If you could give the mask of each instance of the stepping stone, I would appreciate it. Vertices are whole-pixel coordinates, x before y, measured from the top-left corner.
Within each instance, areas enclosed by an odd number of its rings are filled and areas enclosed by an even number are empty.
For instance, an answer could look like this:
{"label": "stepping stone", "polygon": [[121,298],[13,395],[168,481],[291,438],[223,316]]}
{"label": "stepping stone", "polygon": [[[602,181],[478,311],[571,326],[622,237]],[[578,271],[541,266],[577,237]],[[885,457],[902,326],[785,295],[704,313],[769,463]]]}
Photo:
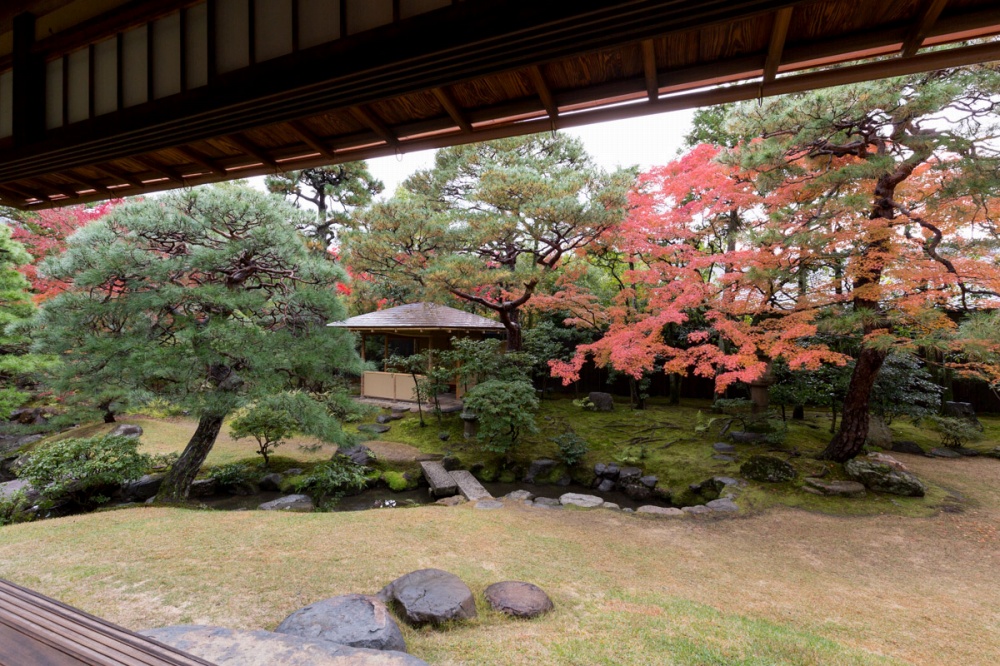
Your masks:
{"label": "stepping stone", "polygon": [[526,490],[516,490],[511,492],[504,496],[505,500],[506,499],[517,501],[528,501],[534,499],[534,494]]}
{"label": "stepping stone", "polygon": [[458,486],[453,476],[444,467],[441,462],[435,461],[421,461],[420,464],[423,474],[429,485],[432,496],[437,497],[451,496],[458,492]]}
{"label": "stepping stone", "polygon": [[392,428],[388,425],[380,424],[362,424],[357,426],[358,431],[368,434],[381,434],[387,432]]}
{"label": "stepping stone", "polygon": [[603,498],[597,496],[574,493],[567,493],[560,496],[559,501],[563,506],[569,505],[584,508],[595,508],[601,506],[604,502]]}
{"label": "stepping stone", "polygon": [[720,453],[736,453],[736,447],[731,444],[722,442],[718,442],[713,444],[713,449]]}
{"label": "stepping stone", "polygon": [[720,512],[738,512],[739,508],[731,498],[727,497],[710,501],[705,504],[705,506],[713,511]]}
{"label": "stepping stone", "polygon": [[713,510],[704,505],[695,505],[691,506],[684,507],[680,510],[684,513],[695,515],[707,514],[712,512]]}
{"label": "stepping stone", "polygon": [[680,509],[669,507],[663,507],[651,505],[644,505],[635,510],[635,513],[645,515],[661,517],[682,517],[685,513]]}
{"label": "stepping stone", "polygon": [[853,498],[863,498],[867,494],[864,485],[859,482],[853,481],[829,481],[812,477],[808,477],[804,479],[806,485],[802,488],[811,493],[827,496],[835,496]]}
{"label": "stepping stone", "polygon": [[423,569],[406,574],[390,583],[378,593],[377,597],[385,603],[395,602],[400,608],[406,621],[414,625],[437,624],[452,620],[469,619],[477,616],[474,598],[471,591],[463,581],[453,574],[439,569]]}
{"label": "stepping stone", "polygon": [[609,502],[605,501],[599,508],[607,509],[612,510],[619,510],[622,508],[617,503]]}
{"label": "stepping stone", "polygon": [[534,499],[534,506],[551,509],[562,509],[563,507],[558,499],[540,497]]}
{"label": "stepping stone", "polygon": [[446,506],[456,506],[469,502],[462,496],[457,494],[452,496],[443,498],[436,501],[435,504]]}
{"label": "stepping stone", "polygon": [[459,492],[469,500],[474,501],[484,499],[493,499],[492,495],[482,486],[468,470],[456,470],[449,473],[457,486]]}
{"label": "stepping stone", "polygon": [[719,461],[726,462],[735,462],[736,458],[733,456],[721,454],[712,455],[712,459]]}
{"label": "stepping stone", "polygon": [[476,502],[473,508],[480,509],[489,510],[496,509],[500,509],[504,507],[503,502],[495,499],[484,499]]}
{"label": "stepping stone", "polygon": [[486,588],[484,595],[487,601],[493,609],[511,616],[521,618],[533,618],[554,610],[554,605],[546,593],[534,584],[518,581],[505,581],[492,584]]}
{"label": "stepping stone", "polygon": [[265,510],[284,511],[297,512],[311,512],[314,508],[313,501],[308,495],[300,494],[295,494],[276,499],[259,505],[258,510]]}
{"label": "stepping stone", "polygon": [[370,596],[358,594],[348,594],[316,602],[293,612],[278,626],[275,632],[307,639],[325,640],[351,647],[406,652],[406,646],[402,633],[383,602]]}
{"label": "stepping stone", "polygon": [[956,459],[962,457],[961,453],[953,449],[941,447],[934,448],[929,451],[929,455],[935,457]]}
{"label": "stepping stone", "polygon": [[899,441],[893,441],[890,450],[899,453],[905,453],[917,455],[926,455],[922,447],[921,447],[915,442],[908,440],[901,440]]}

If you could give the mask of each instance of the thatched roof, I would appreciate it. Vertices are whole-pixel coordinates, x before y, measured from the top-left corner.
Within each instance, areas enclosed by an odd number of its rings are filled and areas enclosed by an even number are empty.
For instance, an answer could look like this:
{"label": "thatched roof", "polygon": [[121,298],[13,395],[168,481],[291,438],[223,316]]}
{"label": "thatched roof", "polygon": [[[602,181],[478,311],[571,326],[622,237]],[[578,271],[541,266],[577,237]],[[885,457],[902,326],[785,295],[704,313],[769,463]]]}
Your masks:
{"label": "thatched roof", "polygon": [[424,302],[420,302],[381,310],[353,317],[343,321],[330,323],[331,327],[341,327],[360,332],[423,331],[454,331],[501,332],[505,330],[502,324],[484,317],[439,304]]}

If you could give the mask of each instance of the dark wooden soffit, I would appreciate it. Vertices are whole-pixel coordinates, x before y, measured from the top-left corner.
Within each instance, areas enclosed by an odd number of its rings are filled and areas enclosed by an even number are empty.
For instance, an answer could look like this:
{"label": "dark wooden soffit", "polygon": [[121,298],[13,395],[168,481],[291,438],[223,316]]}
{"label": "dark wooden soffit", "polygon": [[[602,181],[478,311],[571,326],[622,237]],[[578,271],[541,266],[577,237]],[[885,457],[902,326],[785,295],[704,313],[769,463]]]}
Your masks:
{"label": "dark wooden soffit", "polygon": [[[19,144],[0,141],[0,203],[26,209],[44,208],[511,136],[661,112],[742,100],[1000,59],[1000,42],[974,39],[1000,33],[1000,9],[994,0],[896,0],[862,3],[851,0],[705,0],[563,0],[531,1],[467,0],[445,8],[210,78],[209,85],[40,133],[37,140]],[[162,17],[165,5],[190,6],[192,2],[133,0],[118,11],[89,21],[80,34],[96,40],[105,38],[124,23],[142,25],[144,10]],[[49,59],[82,46],[69,34],[38,42],[39,56]]]}
{"label": "dark wooden soffit", "polygon": [[212,666],[208,662],[166,646],[40,594],[0,579],[0,666],[46,665],[51,666]]}

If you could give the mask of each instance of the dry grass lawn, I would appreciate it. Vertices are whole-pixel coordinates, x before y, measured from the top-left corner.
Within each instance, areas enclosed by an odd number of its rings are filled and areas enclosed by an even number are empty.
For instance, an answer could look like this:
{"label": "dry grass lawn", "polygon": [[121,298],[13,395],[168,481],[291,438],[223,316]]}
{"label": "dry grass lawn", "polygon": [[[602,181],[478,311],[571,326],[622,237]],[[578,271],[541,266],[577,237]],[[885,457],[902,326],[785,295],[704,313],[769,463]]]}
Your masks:
{"label": "dry grass lawn", "polygon": [[134,629],[180,623],[210,623],[242,628],[273,628],[292,610],[324,597],[351,592],[373,592],[398,575],[421,567],[438,567],[457,573],[477,592],[499,579],[521,579],[537,583],[552,595],[557,611],[536,621],[511,621],[482,610],[478,621],[440,631],[404,629],[411,652],[436,665],[465,664],[933,664],[990,665],[1000,663],[1000,536],[1000,461],[989,459],[936,460],[900,456],[920,475],[943,486],[963,501],[963,511],[926,518],[891,515],[837,517],[784,507],[730,520],[655,521],[604,511],[557,511],[512,507],[497,511],[437,507],[300,515],[259,512],[215,512],[160,508],[127,509],[0,528],[0,575]]}

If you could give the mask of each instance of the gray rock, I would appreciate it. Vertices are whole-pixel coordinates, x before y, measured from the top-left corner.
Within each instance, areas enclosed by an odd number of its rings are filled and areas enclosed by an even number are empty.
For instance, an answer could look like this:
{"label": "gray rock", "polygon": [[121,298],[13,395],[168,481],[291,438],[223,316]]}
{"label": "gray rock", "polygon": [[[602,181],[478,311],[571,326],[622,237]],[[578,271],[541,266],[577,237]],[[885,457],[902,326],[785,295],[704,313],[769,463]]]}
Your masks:
{"label": "gray rock", "polygon": [[976,419],[977,417],[975,409],[971,403],[967,402],[949,401],[943,402],[943,411],[946,416],[961,418]]}
{"label": "gray rock", "polygon": [[718,442],[713,444],[713,449],[720,453],[736,453],[736,447],[732,444],[727,443],[723,442]]}
{"label": "gray rock", "polygon": [[516,501],[528,501],[534,499],[534,494],[526,490],[516,490],[511,492],[504,496],[505,499]]}
{"label": "gray rock", "polygon": [[694,515],[701,515],[705,514],[712,513],[712,509],[711,509],[704,505],[695,505],[693,506],[688,506],[681,509],[683,513]]}
{"label": "gray rock", "polygon": [[144,501],[155,496],[158,492],[166,475],[161,474],[155,475],[149,475],[147,474],[125,485],[123,489],[123,494],[126,500],[131,501]]}
{"label": "gray rock", "polygon": [[204,479],[196,479],[191,485],[188,493],[188,497],[192,498],[207,497],[215,494],[218,488],[218,484],[215,478],[206,478]]}
{"label": "gray rock", "polygon": [[318,639],[358,648],[406,652],[406,646],[400,629],[389,613],[384,603],[373,597],[359,594],[350,594],[326,599],[309,605],[292,613],[275,629],[276,633],[285,634],[307,639]]}
{"label": "gray rock", "polygon": [[285,471],[286,476],[298,476],[304,474],[304,469],[300,468],[290,468]]}
{"label": "gray rock", "polygon": [[435,504],[446,506],[457,506],[465,503],[469,501],[462,495],[453,495],[453,496],[442,498],[435,501]]}
{"label": "gray rock", "polygon": [[450,438],[450,433],[448,432],[439,432],[438,437],[439,441],[448,441]]}
{"label": "gray rock", "polygon": [[739,467],[741,475],[748,479],[761,482],[776,483],[789,481],[795,478],[796,472],[790,464],[778,458],[772,456],[756,455],[751,457]]}
{"label": "gray rock", "polygon": [[555,485],[564,487],[568,486],[572,484],[572,478],[568,474],[564,474],[555,481]]}
{"label": "gray rock", "polygon": [[18,492],[22,492],[28,497],[37,496],[37,493],[29,481],[20,479],[0,483],[0,500],[6,499]]}
{"label": "gray rock", "polygon": [[640,478],[639,481],[642,485],[650,489],[651,490],[657,486],[658,481],[658,477],[654,475],[648,475]]}
{"label": "gray rock", "polygon": [[642,469],[635,467],[623,467],[618,474],[618,479],[619,485],[624,485],[630,482],[639,480],[642,475]]}
{"label": "gray rock", "polygon": [[523,481],[527,483],[535,483],[536,478],[548,476],[558,464],[555,460],[547,459],[539,459],[531,462],[525,475]]}
{"label": "gray rock", "polygon": [[595,476],[599,478],[603,476],[607,468],[607,465],[603,463],[597,463],[594,467],[594,472]]}
{"label": "gray rock", "polygon": [[595,412],[610,412],[614,411],[614,402],[611,394],[603,392],[590,392],[588,396],[589,400],[593,403]]}
{"label": "gray rock", "polygon": [[258,510],[268,510],[298,512],[311,512],[314,508],[313,501],[308,495],[300,494],[293,494],[260,504]]}
{"label": "gray rock", "polygon": [[458,457],[451,455],[446,455],[439,461],[444,469],[449,472],[461,469],[461,462]]}
{"label": "gray rock", "polygon": [[603,504],[604,500],[598,496],[575,493],[567,493],[560,496],[559,501],[564,507],[569,505],[584,508],[595,508]]}
{"label": "gray rock", "polygon": [[712,459],[719,461],[726,462],[736,462],[736,457],[728,455],[720,454],[712,455]]}
{"label": "gray rock", "polygon": [[390,415],[382,414],[376,416],[376,422],[379,424],[386,424],[393,420]]}
{"label": "gray rock", "polygon": [[609,492],[614,490],[616,484],[614,480],[607,478],[602,478],[596,487],[597,490],[601,492]]}
{"label": "gray rock", "polygon": [[560,500],[551,498],[538,497],[534,499],[534,506],[545,508],[562,509],[563,507]]}
{"label": "gray rock", "polygon": [[607,509],[612,510],[620,510],[621,508],[619,504],[605,501],[599,508]]}
{"label": "gray rock", "polygon": [[663,507],[651,505],[644,505],[635,510],[635,513],[645,515],[660,517],[682,517],[685,513],[680,509],[669,507]]}
{"label": "gray rock", "polygon": [[377,597],[385,603],[397,603],[406,620],[413,625],[439,624],[447,621],[469,619],[477,616],[474,598],[468,586],[453,574],[437,569],[423,569],[406,574],[390,583],[378,593]]}
{"label": "gray rock", "polygon": [[279,491],[283,478],[281,474],[277,473],[270,473],[262,477],[258,485],[262,491]]}
{"label": "gray rock", "polygon": [[934,457],[958,459],[962,457],[961,453],[954,449],[945,447],[937,447],[931,449],[927,454]]}
{"label": "gray rock", "polygon": [[619,465],[614,463],[610,463],[605,466],[604,472],[602,475],[604,478],[617,479],[620,473],[621,469]]}
{"label": "gray rock", "polygon": [[622,486],[621,490],[630,498],[637,501],[643,501],[653,497],[653,491],[648,487],[638,482],[631,482],[626,485]]}
{"label": "gray rock", "polygon": [[892,443],[892,433],[888,426],[883,419],[872,414],[869,418],[869,428],[865,443],[870,446],[874,446],[885,449],[891,447]]}
{"label": "gray rock", "polygon": [[893,468],[887,464],[880,462],[855,458],[846,462],[843,467],[849,478],[861,483],[867,488],[874,491],[904,496],[923,497],[926,491],[924,484],[911,473]]}
{"label": "gray rock", "polygon": [[474,508],[488,510],[504,508],[504,505],[502,501],[494,499],[483,499],[475,502]]}
{"label": "gray rock", "polygon": [[189,625],[147,630],[138,633],[220,666],[427,666],[426,662],[404,653],[351,647],[324,640],[314,640],[266,631],[244,631],[218,627]]}
{"label": "gray rock", "polygon": [[904,453],[918,455],[926,455],[925,452],[920,445],[915,442],[908,440],[893,441],[890,448],[891,451],[899,453]]}
{"label": "gray rock", "polygon": [[866,494],[864,485],[856,481],[830,481],[813,477],[808,477],[804,479],[805,483],[804,490],[817,494],[828,496],[833,496],[853,498],[864,498]]}
{"label": "gray rock", "polygon": [[533,618],[549,612],[554,609],[554,605],[546,593],[534,584],[518,581],[505,581],[492,584],[485,589],[484,596],[491,607],[495,610],[514,617],[523,618]]}
{"label": "gray rock", "polygon": [[405,417],[407,412],[403,411],[397,411],[393,410],[389,415],[390,420],[401,420]]}
{"label": "gray rock", "polygon": [[768,435],[764,433],[746,432],[739,431],[741,432],[731,432],[729,435],[730,439],[735,443],[740,444],[750,444],[764,442],[767,440]]}
{"label": "gray rock", "polygon": [[111,436],[116,436],[133,437],[137,438],[142,436],[143,430],[141,426],[130,424],[119,424],[108,434]]}
{"label": "gray rock", "polygon": [[343,456],[347,458],[357,465],[364,466],[368,466],[375,461],[376,457],[373,451],[365,445],[357,445],[344,449],[338,449],[337,455]]}
{"label": "gray rock", "polygon": [[720,512],[738,512],[739,508],[731,498],[727,497],[710,501],[705,504],[705,506],[713,511]]}
{"label": "gray rock", "polygon": [[381,434],[387,432],[392,428],[388,425],[382,424],[362,424],[357,426],[358,431],[367,434]]}

